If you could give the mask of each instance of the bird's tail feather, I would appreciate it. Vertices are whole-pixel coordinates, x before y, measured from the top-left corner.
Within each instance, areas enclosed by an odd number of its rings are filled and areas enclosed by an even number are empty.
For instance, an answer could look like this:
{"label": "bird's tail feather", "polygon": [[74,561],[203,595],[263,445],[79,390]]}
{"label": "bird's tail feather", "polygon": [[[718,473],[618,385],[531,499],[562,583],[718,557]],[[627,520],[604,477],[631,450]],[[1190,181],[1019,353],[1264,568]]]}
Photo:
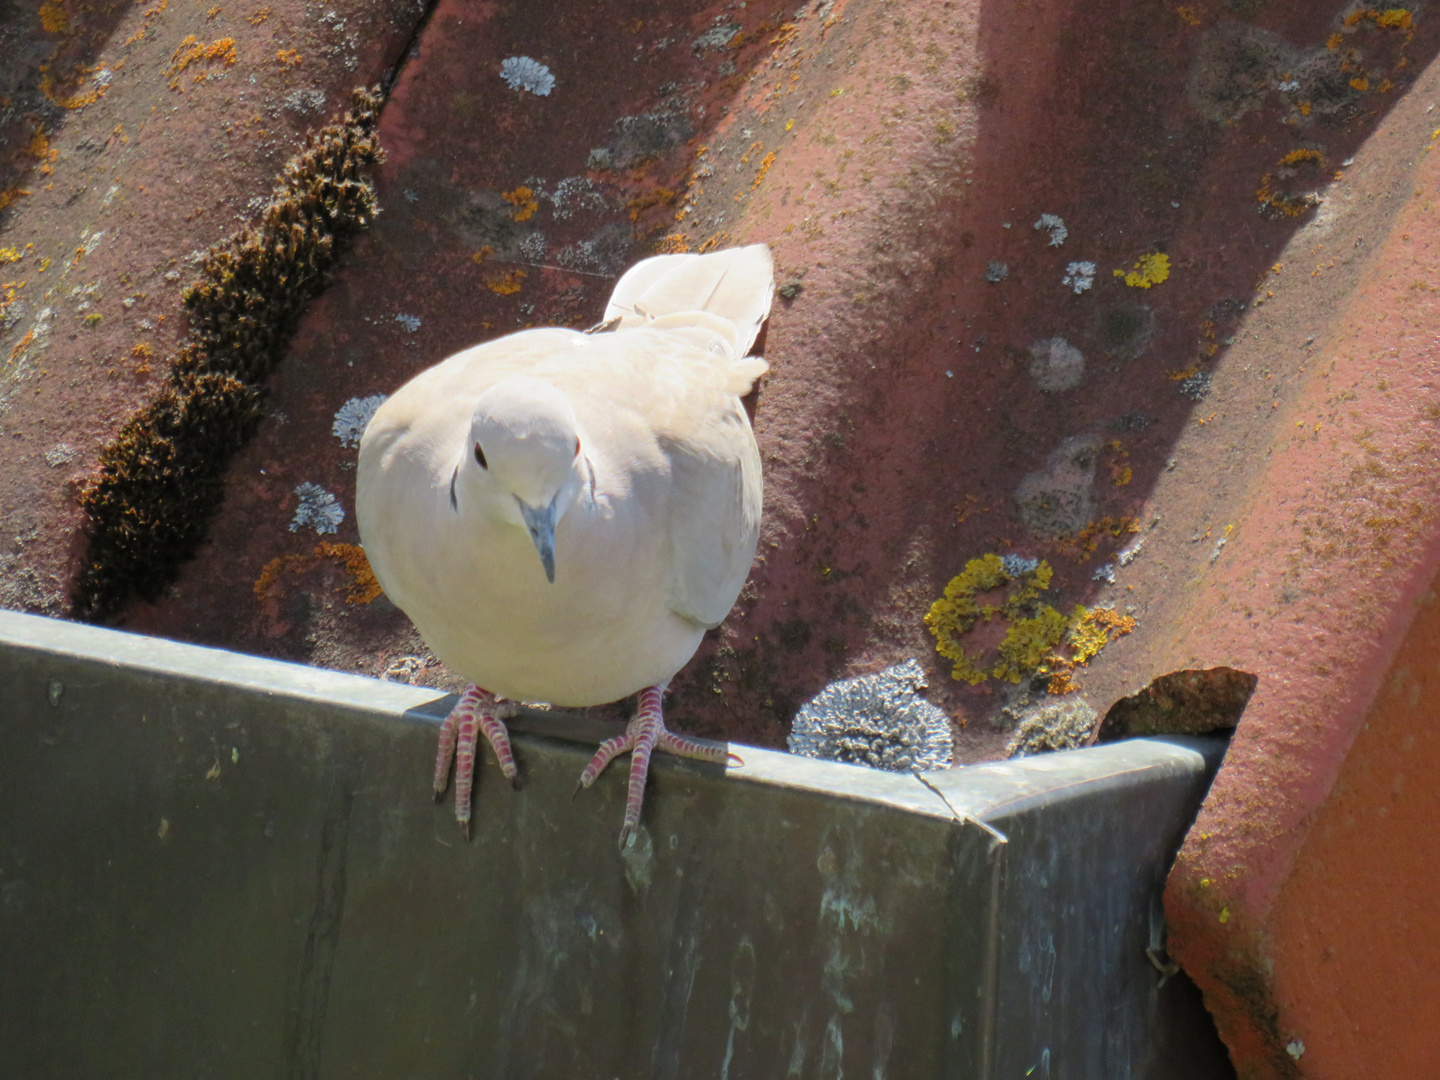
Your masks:
{"label": "bird's tail feather", "polygon": [[662,319],[671,328],[684,325],[688,314],[694,313],[694,324],[713,327],[716,318],[734,326],[734,334],[726,334],[736,357],[747,354],[769,312],[774,287],[773,265],[768,246],[759,244],[701,255],[687,254],[662,255],[642,261],[626,272],[616,284],[605,313],[605,320],[620,319],[617,331],[649,326]]}

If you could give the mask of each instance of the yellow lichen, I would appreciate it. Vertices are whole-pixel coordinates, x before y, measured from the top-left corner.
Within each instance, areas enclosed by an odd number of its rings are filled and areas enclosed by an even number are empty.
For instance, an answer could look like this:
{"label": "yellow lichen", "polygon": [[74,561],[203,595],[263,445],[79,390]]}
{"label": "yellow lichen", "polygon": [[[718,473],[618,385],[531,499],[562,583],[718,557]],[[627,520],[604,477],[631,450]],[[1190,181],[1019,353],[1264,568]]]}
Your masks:
{"label": "yellow lichen", "polygon": [[1291,167],[1305,163],[1323,164],[1323,154],[1315,149],[1302,148],[1291,151],[1280,160],[1280,165]]}
{"label": "yellow lichen", "polygon": [[300,65],[303,59],[302,55],[296,49],[282,49],[277,51],[275,58],[278,63],[283,67],[295,67]]}
{"label": "yellow lichen", "polygon": [[1369,80],[1364,76],[1358,76],[1350,80],[1349,84],[1352,89],[1362,93],[1368,91],[1369,87]]}
{"label": "yellow lichen", "polygon": [[1148,289],[1167,280],[1170,273],[1170,262],[1167,254],[1159,253],[1150,253],[1140,257],[1135,263],[1133,269],[1129,271],[1116,269],[1113,276],[1123,278],[1126,285],[1130,287]]}
{"label": "yellow lichen", "polygon": [[13,247],[8,247],[4,248],[0,248],[0,264],[12,263],[19,262],[24,257],[23,253]]}
{"label": "yellow lichen", "polygon": [[13,186],[6,189],[0,190],[0,210],[5,210],[12,202],[21,197],[28,196],[32,193],[27,189],[24,189],[17,186]]}
{"label": "yellow lichen", "polygon": [[512,270],[486,277],[486,285],[490,290],[498,295],[511,295],[519,292],[527,275],[524,270],[512,269]]}
{"label": "yellow lichen", "polygon": [[1056,609],[1047,605],[1040,608],[1037,616],[1013,620],[999,648],[1000,658],[990,672],[995,678],[1012,683],[1018,683],[1041,669],[1053,649],[1065,637],[1070,621]]}
{"label": "yellow lichen", "polygon": [[[1026,616],[1025,611],[1049,584],[1054,571],[1043,561],[1017,577],[1009,574],[1000,555],[988,554],[969,561],[962,572],[948,583],[940,599],[933,603],[923,620],[937,641],[937,651],[953,663],[952,678],[976,685],[996,673],[976,665],[981,654],[969,655],[959,640],[980,623],[1001,616],[1012,620],[1011,632],[1015,633],[1014,621],[1028,623],[1010,642],[1009,655],[1002,650],[1001,664],[1008,671],[1041,627],[1029,624],[1029,620],[1043,616],[1048,607],[1033,616]],[[981,604],[976,596],[1004,585],[1016,585],[1001,605]]]}
{"label": "yellow lichen", "polygon": [[1099,607],[1089,610],[1077,605],[1076,616],[1066,633],[1066,640],[1072,651],[1071,658],[1075,664],[1085,664],[1102,650],[1113,639],[1133,632],[1137,622],[1134,617],[1121,615],[1112,608]]}
{"label": "yellow lichen", "polygon": [[526,186],[521,186],[511,191],[502,193],[501,197],[516,208],[511,213],[512,219],[516,222],[524,222],[534,215],[539,209],[539,204],[532,190]]}
{"label": "yellow lichen", "polygon": [[[927,613],[924,621],[937,642],[937,652],[952,662],[952,678],[975,686],[991,678],[1016,683],[1035,675],[1048,676],[1051,693],[1067,693],[1076,688],[1072,682],[1073,673],[1096,656],[1110,640],[1133,631],[1136,621],[1109,608],[1088,609],[1077,604],[1068,617],[1050,605],[1036,603],[1048,588],[1054,571],[1043,561],[1014,575],[998,555],[989,554],[969,561]],[[994,663],[987,663],[982,652],[967,652],[961,640],[983,622],[999,618],[1009,623]],[[1007,586],[1011,590],[1001,605],[981,603],[977,595]]]}
{"label": "yellow lichen", "polygon": [[1372,14],[1378,27],[1409,30],[1412,24],[1412,13],[1404,8],[1395,8]]}

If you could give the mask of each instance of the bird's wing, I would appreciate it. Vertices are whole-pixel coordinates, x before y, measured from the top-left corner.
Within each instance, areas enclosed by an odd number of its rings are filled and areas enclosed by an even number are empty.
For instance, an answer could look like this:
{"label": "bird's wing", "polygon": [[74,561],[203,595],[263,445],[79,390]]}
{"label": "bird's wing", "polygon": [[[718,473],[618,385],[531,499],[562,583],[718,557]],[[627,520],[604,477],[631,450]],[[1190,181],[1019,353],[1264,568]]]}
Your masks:
{"label": "bird's wing", "polygon": [[605,321],[620,318],[619,331],[637,328],[664,317],[699,311],[726,320],[735,327],[733,356],[743,356],[749,351],[769,311],[773,290],[773,264],[768,247],[764,243],[701,255],[663,255],[642,261],[626,273],[617,284],[605,313]]}
{"label": "bird's wing", "polygon": [[708,628],[724,620],[748,574],[758,533],[762,497],[760,457],[741,399],[767,365],[757,357],[730,360],[727,350],[702,348],[704,333],[649,328],[588,338],[596,345],[592,363],[573,367],[557,380],[573,401],[582,423],[619,474],[629,474],[659,452],[669,465],[669,482],[662,488],[636,487],[635,498],[663,500],[664,505],[642,507],[643,517],[666,530],[670,560],[667,568],[671,611]]}

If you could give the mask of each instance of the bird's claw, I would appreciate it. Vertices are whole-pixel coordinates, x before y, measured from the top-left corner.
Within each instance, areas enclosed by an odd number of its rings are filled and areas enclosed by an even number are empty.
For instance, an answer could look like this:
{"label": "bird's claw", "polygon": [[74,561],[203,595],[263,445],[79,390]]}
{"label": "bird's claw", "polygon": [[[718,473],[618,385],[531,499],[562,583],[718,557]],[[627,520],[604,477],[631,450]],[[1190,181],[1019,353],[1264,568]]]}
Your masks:
{"label": "bird's claw", "polygon": [[481,734],[490,743],[502,772],[514,788],[519,788],[519,777],[504,721],[516,712],[513,703],[501,702],[492,694],[472,684],[464,692],[441,726],[434,778],[435,802],[440,803],[447,787],[452,760],[455,770],[456,819],[466,840],[470,837],[469,820],[478,739]]}

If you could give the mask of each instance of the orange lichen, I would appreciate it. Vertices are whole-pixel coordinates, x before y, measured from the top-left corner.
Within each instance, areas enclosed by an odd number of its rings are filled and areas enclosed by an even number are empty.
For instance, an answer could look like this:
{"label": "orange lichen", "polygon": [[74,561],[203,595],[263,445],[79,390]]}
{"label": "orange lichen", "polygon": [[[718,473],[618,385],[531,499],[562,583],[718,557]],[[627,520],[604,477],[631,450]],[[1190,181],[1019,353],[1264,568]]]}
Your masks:
{"label": "orange lichen", "polygon": [[0,211],[6,208],[17,199],[31,194],[30,190],[21,188],[17,186],[13,186],[7,189],[0,190]]}
{"label": "orange lichen", "polygon": [[772,152],[766,155],[761,161],[759,170],[750,186],[750,190],[755,190],[763,180],[776,159],[776,154]]}
{"label": "orange lichen", "polygon": [[1344,35],[1338,32],[1330,35],[1326,43],[1328,49],[1332,51],[1336,50],[1344,43]]}
{"label": "orange lichen", "polygon": [[689,240],[683,233],[668,234],[655,244],[656,254],[672,254],[687,253],[689,249]]}
{"label": "orange lichen", "polygon": [[35,330],[31,329],[12,349],[9,358],[10,363],[15,362],[18,357],[24,353],[33,342],[35,337]]}
{"label": "orange lichen", "polygon": [[275,558],[266,563],[252,587],[252,591],[256,598],[262,602],[272,599],[275,594],[275,588],[282,574],[289,570],[302,568],[311,561],[311,557],[302,555],[284,555]]}
{"label": "orange lichen", "polygon": [[1195,27],[1202,25],[1202,21],[1198,13],[1194,8],[1187,6],[1182,6],[1175,9],[1177,14],[1183,22],[1190,26]]}
{"label": "orange lichen", "polygon": [[501,198],[515,207],[511,214],[512,220],[518,223],[526,221],[534,215],[539,209],[539,204],[531,188],[522,185],[511,191],[502,193]]}
{"label": "orange lichen", "polygon": [[296,49],[282,49],[277,51],[275,58],[278,63],[283,67],[295,67],[300,65],[303,59],[302,55]]}
{"label": "orange lichen", "polygon": [[1256,195],[1260,210],[1264,212],[1269,211],[1291,217],[1297,217],[1319,205],[1320,201],[1319,197],[1312,193],[1297,195],[1278,192],[1273,188],[1274,176],[1267,172],[1262,178]]}
{"label": "orange lichen", "polygon": [[39,172],[43,175],[53,174],[53,164],[58,158],[58,151],[52,148],[46,134],[42,128],[37,128],[23,153],[35,158],[40,164]]}
{"label": "orange lichen", "polygon": [[380,596],[383,590],[373,572],[362,548],[354,544],[321,542],[310,555],[290,554],[279,556],[266,563],[252,587],[253,594],[262,603],[272,600],[284,592],[279,586],[282,576],[291,572],[301,572],[322,558],[339,558],[350,578],[349,591],[344,602],[348,604],[368,604]]}
{"label": "orange lichen", "polygon": [[39,16],[42,27],[47,33],[58,34],[65,33],[69,27],[68,15],[59,0],[46,0],[39,6]]}
{"label": "orange lichen", "polygon": [[[49,72],[47,65],[41,65],[40,89],[47,98],[61,107],[72,110],[82,108],[93,103],[103,97],[109,86],[99,86],[79,95],[65,96],[57,90],[57,82]],[[86,69],[80,67],[73,75],[82,76],[87,73]]]}
{"label": "orange lichen", "polygon": [[659,205],[673,205],[677,197],[677,191],[664,187],[657,188],[644,192],[627,201],[626,207],[629,212],[630,220],[637,221],[646,210]]}
{"label": "orange lichen", "polygon": [[789,43],[799,32],[799,28],[797,24],[791,23],[783,23],[778,28],[777,34],[770,40],[769,44],[777,46],[782,46]]}
{"label": "orange lichen", "polygon": [[1323,156],[1321,152],[1313,149],[1301,148],[1292,151],[1284,156],[1279,163],[1283,166],[1294,166],[1304,163],[1310,163],[1323,164]]}
{"label": "orange lichen", "polygon": [[1350,80],[1349,84],[1352,89],[1362,93],[1368,91],[1369,87],[1369,80],[1364,76],[1359,76]]}
{"label": "orange lichen", "polygon": [[259,25],[264,23],[268,18],[271,12],[269,7],[264,7],[257,10],[248,17],[248,20],[251,25]]}
{"label": "orange lichen", "polygon": [[24,253],[13,247],[7,247],[5,248],[0,248],[0,265],[17,262],[24,258]]}
{"label": "orange lichen", "polygon": [[[223,66],[234,65],[238,59],[234,38],[225,37],[208,44],[201,43],[194,35],[187,35],[173,53],[170,64],[165,73],[170,89],[180,90],[180,76],[193,66],[218,62]],[[201,71],[192,76],[192,82],[199,83],[206,81],[212,74],[208,71]]]}
{"label": "orange lichen", "polygon": [[484,245],[471,256],[473,262],[478,265],[483,263],[494,254],[494,250],[489,245]]}
{"label": "orange lichen", "polygon": [[518,269],[514,269],[501,273],[487,276],[485,283],[490,290],[498,295],[511,295],[517,293],[521,290],[523,282],[527,276],[524,270]]}
{"label": "orange lichen", "polygon": [[1106,516],[1089,523],[1072,537],[1065,538],[1057,542],[1056,547],[1074,557],[1082,560],[1094,553],[1103,537],[1107,535],[1117,538],[1128,533],[1138,533],[1139,523],[1137,518],[1127,515],[1118,517]]}
{"label": "orange lichen", "polygon": [[730,238],[728,232],[721,231],[714,234],[701,243],[697,249],[698,254],[704,254],[710,251],[718,248],[729,242]]}
{"label": "orange lichen", "polygon": [[384,592],[377,579],[362,548],[354,544],[321,542],[314,550],[317,556],[339,558],[352,579],[351,590],[345,599],[347,604],[369,604]]}

